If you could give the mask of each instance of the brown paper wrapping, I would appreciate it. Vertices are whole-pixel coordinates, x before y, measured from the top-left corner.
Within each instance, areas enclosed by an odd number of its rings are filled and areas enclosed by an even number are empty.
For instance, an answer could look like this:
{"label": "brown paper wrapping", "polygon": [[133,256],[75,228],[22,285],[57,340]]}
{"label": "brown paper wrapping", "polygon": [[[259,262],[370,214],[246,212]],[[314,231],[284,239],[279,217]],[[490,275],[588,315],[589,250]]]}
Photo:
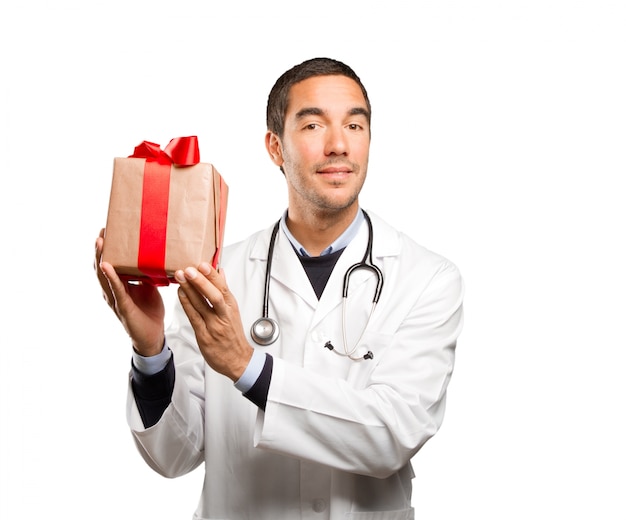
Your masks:
{"label": "brown paper wrapping", "polygon": [[[193,166],[181,167],[171,166],[166,234],[165,273],[171,283],[175,271],[190,266],[196,266],[204,261],[215,264],[215,256],[221,254],[228,188],[221,176],[211,164],[199,163]],[[102,256],[102,260],[110,263],[121,277],[128,280],[149,281],[149,277],[138,268],[139,243],[145,158],[115,158]]]}

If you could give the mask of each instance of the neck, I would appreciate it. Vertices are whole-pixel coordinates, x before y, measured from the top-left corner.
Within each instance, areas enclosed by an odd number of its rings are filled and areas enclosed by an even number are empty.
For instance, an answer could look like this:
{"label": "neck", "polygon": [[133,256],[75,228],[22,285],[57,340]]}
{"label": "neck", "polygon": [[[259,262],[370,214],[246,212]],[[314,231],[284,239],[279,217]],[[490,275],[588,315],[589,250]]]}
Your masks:
{"label": "neck", "polygon": [[288,210],[287,221],[287,225],[290,231],[293,235],[312,256],[317,256],[338,238],[349,226],[353,221],[358,210],[358,204],[354,204],[349,208],[335,212],[323,212],[319,213],[299,212],[290,206]]}

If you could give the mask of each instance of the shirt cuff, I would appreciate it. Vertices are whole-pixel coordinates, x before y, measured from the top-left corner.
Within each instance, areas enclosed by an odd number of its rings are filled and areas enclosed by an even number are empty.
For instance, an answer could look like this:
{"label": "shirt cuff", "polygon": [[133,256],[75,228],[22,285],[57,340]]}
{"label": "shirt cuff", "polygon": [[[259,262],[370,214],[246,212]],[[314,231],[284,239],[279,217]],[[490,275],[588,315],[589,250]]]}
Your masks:
{"label": "shirt cuff", "polygon": [[243,393],[248,392],[256,382],[264,367],[266,359],[265,353],[260,350],[255,349],[247,367],[242,375],[234,384],[237,389]]}
{"label": "shirt cuff", "polygon": [[135,369],[144,375],[148,376],[156,374],[164,370],[172,355],[172,353],[168,346],[166,340],[162,351],[157,355],[146,357],[140,355],[133,350],[132,359]]}

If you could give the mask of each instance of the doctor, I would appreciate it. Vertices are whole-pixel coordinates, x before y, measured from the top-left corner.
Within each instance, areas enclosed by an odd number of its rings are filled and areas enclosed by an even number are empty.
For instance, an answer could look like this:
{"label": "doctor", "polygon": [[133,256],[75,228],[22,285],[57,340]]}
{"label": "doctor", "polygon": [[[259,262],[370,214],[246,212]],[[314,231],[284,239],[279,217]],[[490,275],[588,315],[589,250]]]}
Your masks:
{"label": "doctor", "polygon": [[[169,478],[184,475],[204,463],[205,484],[193,519],[269,520],[320,519],[413,520],[411,501],[412,457],[440,427],[444,412],[446,389],[453,370],[455,345],[462,326],[462,279],[454,264],[424,248],[359,206],[358,196],[367,175],[371,109],[365,88],[351,68],[332,59],[309,59],[280,76],[268,98],[266,146],[271,159],[283,172],[288,188],[288,208],[277,223],[224,250],[219,272],[204,263],[176,272],[180,300],[172,326],[164,333],[164,305],[156,287],[123,284],[109,263],[95,263],[105,298],[131,337],[133,352],[127,419],[142,457],[155,471]],[[390,190],[403,184],[388,171]],[[96,244],[96,259],[100,259],[102,233]],[[139,497],[147,501],[163,497]]]}

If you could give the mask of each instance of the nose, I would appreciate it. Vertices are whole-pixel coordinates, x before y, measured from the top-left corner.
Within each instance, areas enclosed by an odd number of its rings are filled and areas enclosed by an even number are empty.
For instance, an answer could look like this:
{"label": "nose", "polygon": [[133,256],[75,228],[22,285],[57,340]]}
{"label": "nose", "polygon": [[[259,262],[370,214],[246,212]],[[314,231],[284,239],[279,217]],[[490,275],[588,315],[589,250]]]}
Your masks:
{"label": "nose", "polygon": [[325,148],[325,153],[327,156],[338,155],[347,155],[349,152],[349,144],[345,129],[341,127],[330,126],[327,130]]}

